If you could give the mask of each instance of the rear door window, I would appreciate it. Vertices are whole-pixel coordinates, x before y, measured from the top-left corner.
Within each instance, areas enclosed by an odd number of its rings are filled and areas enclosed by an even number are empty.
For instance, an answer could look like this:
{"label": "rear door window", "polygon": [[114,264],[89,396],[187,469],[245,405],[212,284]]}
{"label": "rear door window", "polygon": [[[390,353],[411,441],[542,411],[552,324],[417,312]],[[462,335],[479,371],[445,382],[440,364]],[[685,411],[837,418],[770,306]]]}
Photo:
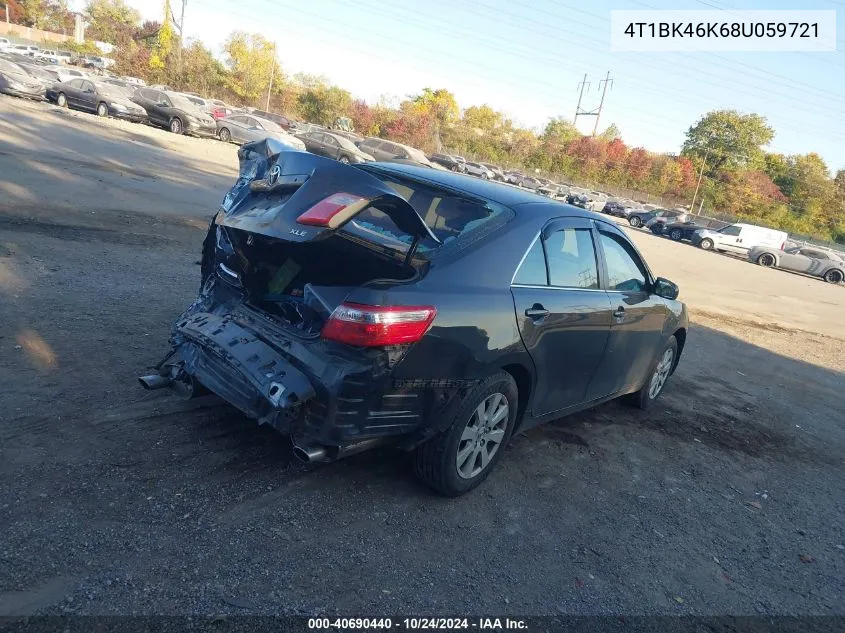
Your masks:
{"label": "rear door window", "polygon": [[564,228],[549,235],[544,242],[548,266],[549,282],[551,286],[570,288],[593,289],[598,289],[598,272],[595,249],[590,230],[585,228]]}
{"label": "rear door window", "polygon": [[733,225],[726,227],[719,232],[726,236],[738,236],[741,231],[741,227]]}

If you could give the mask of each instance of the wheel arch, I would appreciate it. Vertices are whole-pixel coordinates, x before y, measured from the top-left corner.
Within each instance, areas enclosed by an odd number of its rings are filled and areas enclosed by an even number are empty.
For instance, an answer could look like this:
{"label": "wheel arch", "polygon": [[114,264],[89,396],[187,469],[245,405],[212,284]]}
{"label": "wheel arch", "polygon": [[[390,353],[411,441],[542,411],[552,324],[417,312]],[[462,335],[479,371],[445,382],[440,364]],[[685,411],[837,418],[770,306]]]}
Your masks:
{"label": "wheel arch", "polygon": [[518,397],[517,412],[517,416],[514,429],[514,433],[520,428],[525,418],[534,385],[534,377],[532,371],[522,363],[512,362],[505,365],[501,366],[501,370],[509,374],[514,380],[516,384]]}
{"label": "wheel arch", "polygon": [[673,372],[678,365],[684,349],[687,337],[687,327],[681,327],[676,329],[673,335],[677,342],[678,348],[678,352],[675,359],[673,368]]}

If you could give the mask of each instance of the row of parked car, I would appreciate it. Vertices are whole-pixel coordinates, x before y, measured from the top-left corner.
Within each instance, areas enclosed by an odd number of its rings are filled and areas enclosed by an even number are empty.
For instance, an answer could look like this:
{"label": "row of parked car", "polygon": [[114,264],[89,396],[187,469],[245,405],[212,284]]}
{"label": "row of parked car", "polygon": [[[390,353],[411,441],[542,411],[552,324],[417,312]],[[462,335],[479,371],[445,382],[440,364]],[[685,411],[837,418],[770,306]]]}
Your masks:
{"label": "row of parked car", "polygon": [[753,263],[766,267],[776,267],[817,277],[829,283],[841,283],[845,278],[845,254],[816,246],[799,244],[790,240],[786,232],[745,223],[723,224],[716,225],[709,219],[693,216],[683,209],[642,208],[638,208],[623,201],[611,200],[604,205],[602,212],[627,219],[631,226],[637,228],[642,227],[657,235],[665,236],[675,241],[686,241],[705,250],[710,250],[743,256]]}

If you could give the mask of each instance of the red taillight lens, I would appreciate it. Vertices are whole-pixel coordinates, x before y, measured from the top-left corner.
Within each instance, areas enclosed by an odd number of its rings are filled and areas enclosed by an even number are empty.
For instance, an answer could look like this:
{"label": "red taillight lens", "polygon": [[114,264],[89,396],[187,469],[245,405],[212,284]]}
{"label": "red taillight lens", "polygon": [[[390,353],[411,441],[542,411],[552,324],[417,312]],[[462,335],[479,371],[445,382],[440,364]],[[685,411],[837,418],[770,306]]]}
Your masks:
{"label": "red taillight lens", "polygon": [[335,193],[316,204],[298,217],[296,221],[300,224],[336,228],[365,206],[370,201],[354,194],[344,193]]}
{"label": "red taillight lens", "polygon": [[352,303],[344,303],[335,309],[322,329],[322,338],[332,340],[355,346],[373,347],[412,343],[420,340],[429,328],[436,315],[436,308],[429,306],[374,306]]}

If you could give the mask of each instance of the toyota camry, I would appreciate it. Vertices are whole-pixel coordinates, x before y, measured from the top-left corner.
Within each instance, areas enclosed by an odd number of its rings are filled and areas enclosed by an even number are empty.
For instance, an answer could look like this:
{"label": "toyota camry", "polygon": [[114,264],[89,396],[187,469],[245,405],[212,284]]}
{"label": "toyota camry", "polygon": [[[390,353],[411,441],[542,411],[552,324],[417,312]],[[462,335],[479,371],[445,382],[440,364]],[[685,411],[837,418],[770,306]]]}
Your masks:
{"label": "toyota camry", "polygon": [[687,338],[688,319],[676,285],[653,274],[624,232],[600,215],[523,190],[451,172],[405,164],[373,162],[349,165],[311,154],[290,151],[268,138],[239,148],[240,175],[211,222],[203,248],[199,296],[174,323],[169,350],[154,372],[138,379],[146,389],[168,387],[188,397],[209,389],[250,417],[291,437],[296,455],[308,461],[329,461],[385,443],[412,452],[415,471],[423,482],[442,494],[456,496],[473,489],[491,473],[514,433],[621,396],[644,410],[659,396],[677,366]]}

